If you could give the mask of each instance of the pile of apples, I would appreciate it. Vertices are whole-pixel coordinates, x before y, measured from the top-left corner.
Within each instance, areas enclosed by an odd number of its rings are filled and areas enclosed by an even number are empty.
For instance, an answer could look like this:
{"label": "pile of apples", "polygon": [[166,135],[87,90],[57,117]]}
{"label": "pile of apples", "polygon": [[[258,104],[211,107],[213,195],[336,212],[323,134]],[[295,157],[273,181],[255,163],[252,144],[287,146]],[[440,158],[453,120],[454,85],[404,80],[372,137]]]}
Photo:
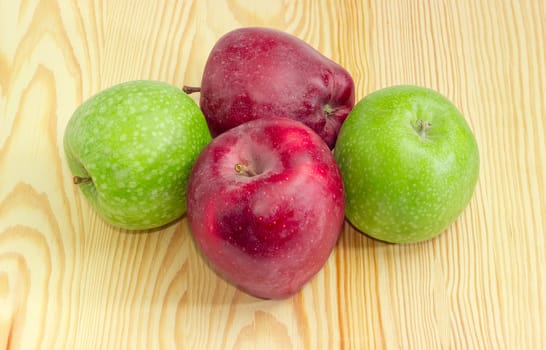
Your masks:
{"label": "pile of apples", "polygon": [[[417,86],[393,86],[371,93],[356,104],[353,79],[346,70],[298,38],[277,30],[266,28],[241,28],[225,34],[214,46],[206,63],[200,87],[178,88],[159,81],[131,81],[108,88],[87,100],[75,111],[66,128],[64,140],[65,152],[75,183],[105,221],[124,229],[145,230],[164,226],[186,214],[193,236],[212,267],[229,281],[246,292],[261,298],[285,298],[297,292],[324,266],[341,232],[346,218],[359,230],[377,239],[395,243],[419,242],[438,235],[457,218],[471,198],[478,177],[479,157],[475,138],[461,114],[451,102],[435,91]],[[199,106],[186,94],[200,91]]]}

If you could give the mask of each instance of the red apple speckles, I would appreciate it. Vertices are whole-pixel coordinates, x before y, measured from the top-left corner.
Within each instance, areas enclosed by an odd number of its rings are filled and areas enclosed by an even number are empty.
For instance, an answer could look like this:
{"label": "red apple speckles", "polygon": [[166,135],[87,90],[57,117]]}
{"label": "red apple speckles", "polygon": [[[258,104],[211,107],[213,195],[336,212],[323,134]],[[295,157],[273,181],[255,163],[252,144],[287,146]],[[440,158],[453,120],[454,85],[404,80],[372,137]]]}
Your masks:
{"label": "red apple speckles", "polygon": [[188,188],[188,217],[191,230],[198,244],[214,268],[229,281],[248,293],[263,298],[285,298],[295,293],[322,268],[329,256],[341,231],[344,220],[344,190],[339,170],[328,147],[318,135],[301,123],[287,118],[271,118],[254,120],[227,131],[212,141],[200,155],[192,170]]}
{"label": "red apple speckles", "polygon": [[303,41],[289,34],[269,28],[241,28],[228,33],[221,38],[212,49],[205,67],[201,84],[200,106],[207,120],[211,133],[215,136],[245,122],[259,118],[268,118],[283,116],[300,121],[320,135],[330,148],[334,147],[338,132],[343,122],[354,105],[355,100],[354,83],[351,76],[343,67],[329,59]]}

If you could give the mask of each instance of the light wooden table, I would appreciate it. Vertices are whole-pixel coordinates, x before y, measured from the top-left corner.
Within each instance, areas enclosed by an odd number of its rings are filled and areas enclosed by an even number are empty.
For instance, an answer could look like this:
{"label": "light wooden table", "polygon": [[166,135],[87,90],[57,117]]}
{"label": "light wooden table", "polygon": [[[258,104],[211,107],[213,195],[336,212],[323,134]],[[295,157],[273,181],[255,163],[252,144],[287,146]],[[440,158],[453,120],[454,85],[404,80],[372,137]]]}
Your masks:
{"label": "light wooden table", "polygon": [[[0,1],[0,348],[21,349],[265,349],[442,349],[546,349],[546,2],[542,0],[348,1],[242,1]],[[322,271],[300,293],[285,301],[262,301],[238,291],[213,273],[197,250],[184,219],[160,232],[133,234],[121,232],[101,222],[72,183],[62,148],[63,131],[72,112],[85,98],[115,83],[136,79],[158,79],[177,85],[198,85],[207,55],[215,41],[229,29],[252,25],[276,27],[300,37],[347,68],[355,78],[358,99],[382,87],[403,83],[429,86],[448,96],[464,113],[477,137],[482,161],[479,183],[472,201],[457,222],[438,238],[415,245],[388,245],[367,238],[346,225],[335,250]]]}

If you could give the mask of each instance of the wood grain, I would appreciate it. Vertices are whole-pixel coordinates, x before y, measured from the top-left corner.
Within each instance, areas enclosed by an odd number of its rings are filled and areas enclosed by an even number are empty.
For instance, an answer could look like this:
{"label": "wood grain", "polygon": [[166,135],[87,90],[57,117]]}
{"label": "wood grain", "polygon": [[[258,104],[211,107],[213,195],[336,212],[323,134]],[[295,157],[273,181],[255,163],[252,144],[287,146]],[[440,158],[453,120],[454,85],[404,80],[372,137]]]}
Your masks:
{"label": "wood grain", "polygon": [[[13,349],[446,349],[546,349],[546,141],[546,2],[539,0],[505,1],[498,0],[296,1],[78,1],[0,1],[0,348]],[[422,244],[389,245],[366,238],[346,223],[337,247],[321,272],[298,295],[283,301],[260,301],[237,290],[215,274],[198,251],[184,219],[162,230],[138,234],[115,230],[100,220],[72,184],[62,148],[63,131],[73,111],[85,98],[115,83],[135,79],[158,79],[177,85],[198,84],[210,47],[228,30],[249,24],[273,27],[295,34],[347,68],[355,78],[358,98],[385,86],[402,83],[429,86],[448,96],[463,112],[476,135],[482,160],[480,178],[474,197],[462,216],[442,236]]]}

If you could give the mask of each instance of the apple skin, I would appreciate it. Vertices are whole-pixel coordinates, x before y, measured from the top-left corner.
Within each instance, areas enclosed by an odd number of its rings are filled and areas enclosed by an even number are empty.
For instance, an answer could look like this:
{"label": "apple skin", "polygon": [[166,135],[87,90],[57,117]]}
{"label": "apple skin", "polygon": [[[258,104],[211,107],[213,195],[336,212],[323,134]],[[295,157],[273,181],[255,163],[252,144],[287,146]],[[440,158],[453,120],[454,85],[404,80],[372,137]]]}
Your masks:
{"label": "apple skin", "polygon": [[235,29],[221,37],[211,51],[205,66],[201,84],[200,106],[207,120],[212,135],[216,136],[240,124],[257,118],[286,117],[300,121],[318,133],[329,146],[333,148],[341,125],[354,105],[355,100],[353,79],[343,67],[324,56],[308,44],[296,37],[275,29],[256,27]]}
{"label": "apple skin", "polygon": [[87,100],[75,111],[65,129],[64,140],[65,153],[72,173],[79,182],[78,186],[94,208],[106,221],[117,227],[134,230],[143,230],[162,226],[182,216],[186,210],[186,187],[191,168],[199,153],[211,139],[204,117],[196,103],[180,89],[163,82],[142,80],[126,82],[106,89]]}
{"label": "apple skin", "polygon": [[346,193],[346,217],[357,229],[379,240],[395,243],[409,243],[427,240],[440,234],[459,216],[470,200],[477,182],[479,170],[479,154],[475,137],[462,115],[448,99],[437,92],[426,88],[414,86],[391,86],[370,94],[357,104],[342,127],[334,153],[343,177]]}
{"label": "apple skin", "polygon": [[331,151],[319,136],[300,122],[285,118],[270,118],[251,121],[229,130],[216,138],[205,148],[197,160],[191,172],[188,188],[188,222],[196,241],[213,268],[233,284],[249,294],[266,299],[282,299],[294,294],[323,267],[334,247],[344,223],[344,193],[341,175]]}

